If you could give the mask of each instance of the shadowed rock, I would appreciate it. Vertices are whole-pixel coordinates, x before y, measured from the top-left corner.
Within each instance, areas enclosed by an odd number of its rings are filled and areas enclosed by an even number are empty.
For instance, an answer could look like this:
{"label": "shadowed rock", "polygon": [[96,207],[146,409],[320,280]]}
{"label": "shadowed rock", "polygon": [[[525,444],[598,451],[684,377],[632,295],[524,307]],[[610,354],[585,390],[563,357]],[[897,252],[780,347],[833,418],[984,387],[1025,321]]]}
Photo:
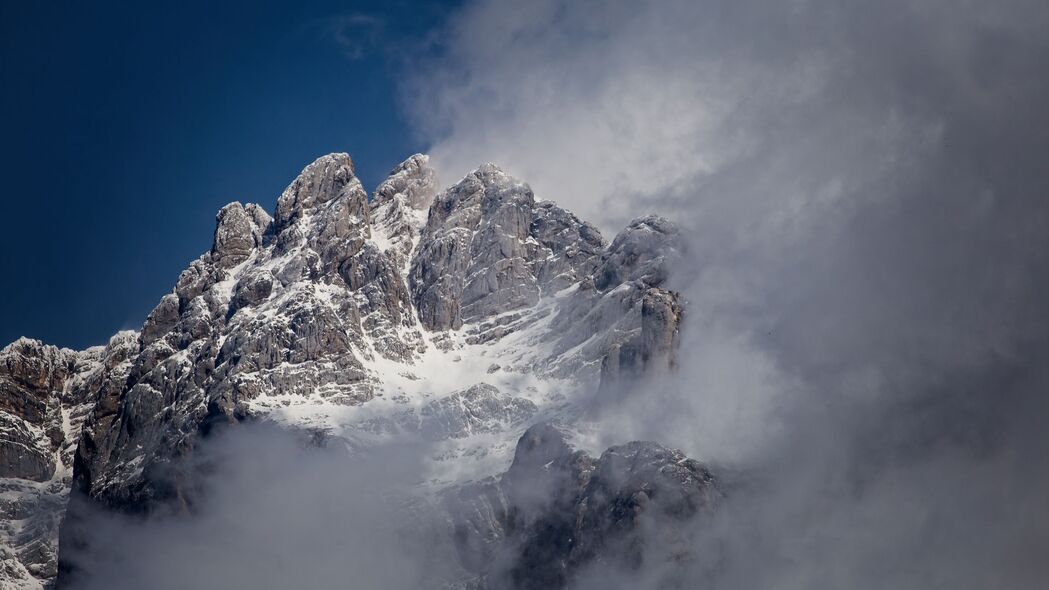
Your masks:
{"label": "shadowed rock", "polygon": [[0,527],[0,575],[6,583],[31,588],[50,584],[57,574],[58,534],[70,485],[76,447],[81,427],[87,415],[103,396],[121,389],[129,368],[128,358],[138,350],[139,338],[135,332],[122,332],[113,337],[108,345],[79,352],[44,345],[38,341],[23,338],[0,351],[0,521],[12,525]]}
{"label": "shadowed rock", "polygon": [[[456,488],[445,495],[445,504],[455,524],[454,537],[463,567],[476,573],[478,588],[565,588],[583,568],[603,563],[608,568],[640,569],[646,559],[667,560],[660,551],[685,545],[675,545],[692,519],[710,514],[721,497],[712,474],[702,465],[678,452],[650,442],[633,442],[609,448],[596,460],[568,444],[565,432],[548,423],[531,426],[518,441],[512,465],[500,479],[492,479]],[[665,541],[649,552],[645,540],[655,530]]]}

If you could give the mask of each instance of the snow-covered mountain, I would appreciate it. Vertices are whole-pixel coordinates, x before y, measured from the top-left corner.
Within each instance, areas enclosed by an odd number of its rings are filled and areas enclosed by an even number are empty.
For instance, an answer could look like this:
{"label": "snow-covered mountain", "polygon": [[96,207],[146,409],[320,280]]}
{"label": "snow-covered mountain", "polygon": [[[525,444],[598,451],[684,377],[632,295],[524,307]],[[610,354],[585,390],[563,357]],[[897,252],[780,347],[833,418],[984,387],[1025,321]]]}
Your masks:
{"label": "snow-covered mountain", "polygon": [[95,407],[94,400],[100,396],[112,397],[122,390],[134,356],[139,350],[138,333],[122,332],[112,337],[108,345],[90,348],[79,352],[42,344],[38,341],[22,338],[0,350],[0,577],[4,588],[35,589],[53,580],[57,572],[57,538],[73,474],[73,460],[83,423]]}
{"label": "snow-covered mountain", "polygon": [[[616,523],[648,505],[638,497],[658,487],[677,490],[659,495],[668,513],[688,515],[710,508],[718,495],[708,470],[654,443],[633,443],[607,450],[598,460],[570,446],[587,402],[646,373],[672,370],[684,306],[681,296],[665,288],[670,267],[684,247],[678,230],[664,218],[638,218],[609,243],[596,228],[551,202],[537,200],[528,186],[487,163],[443,191],[426,155],[414,155],[393,170],[368,198],[347,154],[329,154],[311,163],[281,194],[272,215],[259,205],[231,203],[219,211],[212,249],[191,263],[145,320],[140,332],[120,332],[105,346],[75,353],[22,338],[0,352],[0,547],[4,579],[18,589],[52,585],[58,570],[58,525],[70,488],[75,498],[61,533],[63,547],[81,541],[77,512],[88,508],[134,513],[177,502],[190,493],[193,475],[182,467],[197,445],[218,427],[259,419],[307,431],[360,450],[397,436],[425,440],[437,449],[420,478],[451,517],[461,566],[474,587],[557,587],[576,565],[599,556],[606,537],[625,534]],[[485,567],[507,541],[543,547],[497,579]],[[523,502],[515,480],[550,480],[556,489],[544,502]],[[576,543],[548,546],[543,539],[552,530],[570,531]],[[77,564],[62,561],[61,587],[75,579]]]}

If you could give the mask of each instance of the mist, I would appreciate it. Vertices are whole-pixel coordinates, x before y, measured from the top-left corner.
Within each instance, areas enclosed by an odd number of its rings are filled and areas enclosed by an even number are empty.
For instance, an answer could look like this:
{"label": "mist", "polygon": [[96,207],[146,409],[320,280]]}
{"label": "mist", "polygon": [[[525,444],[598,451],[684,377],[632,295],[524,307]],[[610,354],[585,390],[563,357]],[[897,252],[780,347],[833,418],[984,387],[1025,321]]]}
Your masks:
{"label": "mist", "polygon": [[196,474],[193,494],[176,505],[163,507],[149,515],[124,516],[98,510],[82,515],[84,529],[90,531],[92,543],[69,559],[78,567],[75,587],[87,589],[276,588],[407,588],[438,587],[457,572],[446,529],[424,498],[410,493],[421,485],[421,463],[428,454],[423,445],[395,442],[370,449],[368,453],[352,453],[342,439],[308,436],[265,423],[250,423],[226,430],[201,442],[188,469]]}
{"label": "mist", "polygon": [[[1040,588],[1049,575],[1041,556],[1049,549],[1049,470],[1044,419],[1049,416],[1049,315],[1044,296],[1049,286],[1049,118],[1043,100],[1049,93],[1049,8],[1037,2],[671,2],[601,2],[471,3],[438,38],[444,55],[420,65],[406,96],[446,180],[453,180],[480,161],[493,160],[532,184],[539,198],[550,198],[613,233],[631,217],[652,211],[669,216],[683,227],[690,241],[688,258],[672,279],[689,300],[677,376],[635,385],[614,408],[603,403],[592,447],[645,438],[688,451],[738,478],[716,523],[694,531],[695,563],[687,569],[714,588],[930,588]],[[654,565],[640,573],[593,571],[581,587],[656,587],[670,568]]]}

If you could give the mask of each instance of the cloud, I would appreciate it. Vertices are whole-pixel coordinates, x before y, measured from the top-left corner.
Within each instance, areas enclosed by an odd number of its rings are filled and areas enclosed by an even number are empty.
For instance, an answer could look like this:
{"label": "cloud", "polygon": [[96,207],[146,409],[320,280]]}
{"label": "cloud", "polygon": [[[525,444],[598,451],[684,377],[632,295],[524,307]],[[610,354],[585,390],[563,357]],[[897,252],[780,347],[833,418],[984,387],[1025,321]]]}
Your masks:
{"label": "cloud", "polygon": [[1038,499],[1049,492],[1048,438],[1036,424],[1047,415],[1049,349],[1049,167],[1049,114],[1042,104],[1048,94],[1049,10],[1042,3],[792,1],[533,2],[521,5],[485,0],[467,4],[443,32],[440,54],[420,63],[404,92],[446,182],[485,160],[494,160],[533,185],[538,198],[550,198],[611,230],[650,210],[673,217],[690,234],[690,259],[676,274],[676,286],[690,299],[678,378],[644,384],[617,409],[605,409],[594,446],[635,438],[651,438],[749,474],[716,526],[695,533],[697,546],[710,549],[701,564],[715,587],[1034,588],[1049,573],[1035,556],[1049,545],[1049,515]]}
{"label": "cloud", "polygon": [[306,444],[302,437],[263,423],[237,426],[207,440],[195,451],[194,468],[202,477],[190,513],[160,513],[147,516],[126,517],[110,513],[82,513],[84,530],[90,531],[92,543],[81,553],[67,557],[83,568],[74,587],[83,589],[192,588],[435,588],[454,574],[454,556],[442,524],[422,499],[407,495],[420,481],[419,463],[425,452],[417,445],[392,444],[353,456],[334,438],[322,449]]}

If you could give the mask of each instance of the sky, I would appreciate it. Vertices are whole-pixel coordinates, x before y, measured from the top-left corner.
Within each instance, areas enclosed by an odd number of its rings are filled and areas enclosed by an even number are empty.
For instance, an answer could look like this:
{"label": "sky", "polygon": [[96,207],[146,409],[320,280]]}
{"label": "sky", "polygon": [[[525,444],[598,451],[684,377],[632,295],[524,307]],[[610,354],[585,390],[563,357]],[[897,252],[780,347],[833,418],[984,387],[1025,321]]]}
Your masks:
{"label": "sky", "polygon": [[330,152],[351,152],[363,183],[370,191],[394,165],[426,145],[407,123],[397,91],[397,79],[409,50],[424,52],[428,34],[448,12],[448,3],[394,2],[183,2],[155,4],[130,10],[119,2],[4,2],[0,8],[0,168],[5,226],[0,235],[0,271],[2,275],[0,342],[26,336],[74,349],[104,343],[118,330],[136,328],[189,262],[210,248],[215,214],[228,201],[257,202],[271,210],[284,187],[314,158]]}
{"label": "sky", "polygon": [[[689,238],[688,256],[670,280],[688,301],[677,376],[644,385],[602,415],[597,446],[652,438],[708,462],[745,469],[755,484],[728,500],[713,526],[692,532],[714,588],[1041,588],[1049,539],[1049,440],[1043,427],[1049,414],[1049,110],[1049,9],[1043,1],[669,0],[647,3],[612,0],[473,0],[447,11],[395,4],[397,15],[360,8],[232,10],[208,20],[199,7],[130,24],[128,15],[4,18],[4,86],[31,90],[3,94],[6,232],[4,330],[72,346],[103,341],[115,328],[135,327],[185,264],[210,245],[214,211],[228,199],[257,199],[268,205],[303,164],[327,150],[349,150],[369,187],[406,153],[425,148],[446,184],[483,161],[495,161],[550,199],[594,222],[610,237],[631,217],[660,212],[680,224]],[[609,580],[600,571],[579,581],[579,588],[649,587],[662,572],[647,570]],[[290,505],[303,492],[292,489],[249,507],[260,516]],[[181,550],[203,551],[194,543],[213,529],[174,532],[168,541]],[[252,473],[230,480],[231,499],[260,486]],[[314,586],[330,586],[337,570],[320,572]],[[251,549],[251,534],[222,545]],[[315,477],[322,491],[343,484]]]}

